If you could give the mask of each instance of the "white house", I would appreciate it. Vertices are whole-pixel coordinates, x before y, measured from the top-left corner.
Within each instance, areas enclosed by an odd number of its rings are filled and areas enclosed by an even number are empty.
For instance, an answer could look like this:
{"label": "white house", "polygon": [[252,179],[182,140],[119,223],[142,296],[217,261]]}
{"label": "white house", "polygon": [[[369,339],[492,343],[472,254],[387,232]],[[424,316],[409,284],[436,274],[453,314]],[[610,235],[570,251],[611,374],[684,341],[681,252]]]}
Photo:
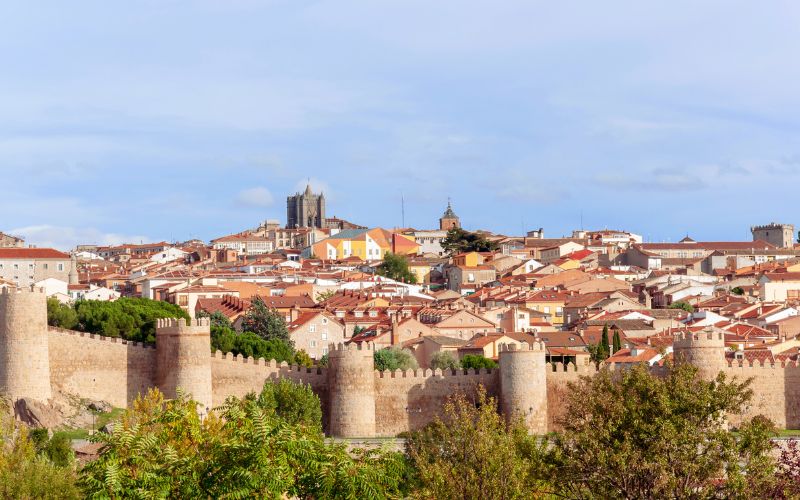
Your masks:
{"label": "white house", "polygon": [[184,260],[189,253],[174,247],[169,247],[151,256],[150,259],[151,261],[159,263],[164,263],[173,261],[178,260]]}

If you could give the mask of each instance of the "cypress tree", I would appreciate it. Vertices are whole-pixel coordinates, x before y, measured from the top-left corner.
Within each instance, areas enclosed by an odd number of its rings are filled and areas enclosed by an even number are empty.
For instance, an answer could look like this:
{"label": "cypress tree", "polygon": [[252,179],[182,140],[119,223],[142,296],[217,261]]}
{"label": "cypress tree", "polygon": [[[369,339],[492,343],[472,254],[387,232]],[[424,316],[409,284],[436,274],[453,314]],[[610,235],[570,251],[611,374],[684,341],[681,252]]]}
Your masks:
{"label": "cypress tree", "polygon": [[616,329],[614,330],[613,341],[613,353],[614,353],[618,352],[621,348],[621,339],[619,333],[620,332]]}
{"label": "cypress tree", "polygon": [[600,340],[599,351],[599,355],[600,359],[605,359],[609,357],[610,351],[609,341],[608,336],[609,331],[607,323],[605,324],[602,331],[602,335]]}

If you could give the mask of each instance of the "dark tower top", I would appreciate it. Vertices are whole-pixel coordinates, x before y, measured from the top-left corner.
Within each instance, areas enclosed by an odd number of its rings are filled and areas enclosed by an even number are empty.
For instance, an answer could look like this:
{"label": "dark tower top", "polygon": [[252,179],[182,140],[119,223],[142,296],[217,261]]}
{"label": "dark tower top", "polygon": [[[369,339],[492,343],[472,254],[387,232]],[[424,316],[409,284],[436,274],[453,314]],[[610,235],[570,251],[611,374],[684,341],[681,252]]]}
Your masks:
{"label": "dark tower top", "polygon": [[308,184],[304,192],[287,197],[287,228],[306,227],[323,228],[325,219],[325,198],[323,194],[313,194],[310,184]]}
{"label": "dark tower top", "polygon": [[446,209],[443,215],[439,220],[440,224],[440,230],[449,230],[453,228],[460,228],[460,222],[459,218],[452,209],[450,201],[448,199],[448,204]]}

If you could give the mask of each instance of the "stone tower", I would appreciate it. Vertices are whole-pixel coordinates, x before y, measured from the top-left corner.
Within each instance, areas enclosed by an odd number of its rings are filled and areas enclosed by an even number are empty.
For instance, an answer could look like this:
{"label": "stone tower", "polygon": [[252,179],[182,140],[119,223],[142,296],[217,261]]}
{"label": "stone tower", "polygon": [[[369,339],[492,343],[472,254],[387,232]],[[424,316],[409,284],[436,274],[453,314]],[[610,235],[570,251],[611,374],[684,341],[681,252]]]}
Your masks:
{"label": "stone tower", "polygon": [[509,419],[522,417],[529,431],[534,434],[545,434],[547,430],[547,393],[545,348],[541,342],[530,344],[523,343],[521,347],[514,344],[502,345],[499,356],[500,372],[500,396],[502,412]]}
{"label": "stone tower", "polygon": [[766,225],[751,227],[753,241],[763,240],[774,245],[779,248],[792,248],[795,242],[794,237],[794,225],[790,224],[781,224],[773,222]]}
{"label": "stone tower", "polygon": [[201,405],[197,412],[207,414],[212,405],[212,386],[210,340],[210,321],[206,318],[194,320],[176,319],[157,319],[156,342],[157,360],[155,385],[169,398],[175,398],[179,387]]}
{"label": "stone tower", "polygon": [[39,288],[30,288],[11,290],[7,286],[0,294],[0,393],[10,398],[13,403],[24,396],[45,402],[52,397],[50,377],[46,296],[44,290]]}
{"label": "stone tower", "polygon": [[461,227],[459,218],[452,209],[450,201],[448,200],[447,208],[442,216],[439,220],[440,230],[443,230],[447,231],[453,228],[459,228]]}
{"label": "stone tower", "polygon": [[375,394],[373,348],[372,344],[346,345],[340,344],[330,347],[328,381],[330,406],[329,421],[329,435],[336,437],[371,437],[376,435]]}
{"label": "stone tower", "polygon": [[676,335],[674,339],[673,350],[676,363],[690,363],[698,368],[698,375],[705,380],[714,380],[719,372],[726,368],[724,333],[709,327],[697,333],[683,332]]}
{"label": "stone tower", "polygon": [[287,197],[287,228],[309,227],[318,228],[324,227],[325,219],[325,198],[323,193],[317,194],[313,193],[309,183],[303,193],[297,193],[293,196]]}

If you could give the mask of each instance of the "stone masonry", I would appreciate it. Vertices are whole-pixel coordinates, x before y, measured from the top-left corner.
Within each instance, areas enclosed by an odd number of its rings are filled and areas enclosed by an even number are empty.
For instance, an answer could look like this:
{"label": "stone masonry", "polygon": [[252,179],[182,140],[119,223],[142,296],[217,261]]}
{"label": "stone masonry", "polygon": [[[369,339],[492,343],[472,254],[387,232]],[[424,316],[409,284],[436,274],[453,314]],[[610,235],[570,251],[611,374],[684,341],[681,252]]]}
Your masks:
{"label": "stone masonry", "polygon": [[[41,289],[0,293],[0,392],[14,401],[24,398],[47,402],[55,390],[90,399],[107,401],[117,407],[129,406],[137,396],[155,386],[171,398],[181,389],[198,401],[200,413],[223,403],[226,398],[260,390],[265,382],[284,378],[309,385],[321,399],[325,432],[336,437],[392,436],[422,427],[438,416],[448,397],[459,391],[473,398],[479,385],[500,401],[501,409],[508,418],[522,417],[531,432],[542,433],[552,429],[570,383],[598,372],[594,365],[546,364],[544,346],[537,344],[520,348],[502,346],[497,370],[419,370],[380,372],[373,369],[373,345],[331,345],[329,368],[308,368],[210,351],[210,337],[208,321],[158,320],[156,347],[118,339],[46,327],[46,297]],[[783,428],[800,428],[800,368],[794,363],[774,365],[727,364],[724,357],[724,341],[709,332],[675,338],[675,359],[699,365],[703,377],[711,379],[720,371],[739,379],[753,378],[754,401],[743,417],[764,414]]]}

